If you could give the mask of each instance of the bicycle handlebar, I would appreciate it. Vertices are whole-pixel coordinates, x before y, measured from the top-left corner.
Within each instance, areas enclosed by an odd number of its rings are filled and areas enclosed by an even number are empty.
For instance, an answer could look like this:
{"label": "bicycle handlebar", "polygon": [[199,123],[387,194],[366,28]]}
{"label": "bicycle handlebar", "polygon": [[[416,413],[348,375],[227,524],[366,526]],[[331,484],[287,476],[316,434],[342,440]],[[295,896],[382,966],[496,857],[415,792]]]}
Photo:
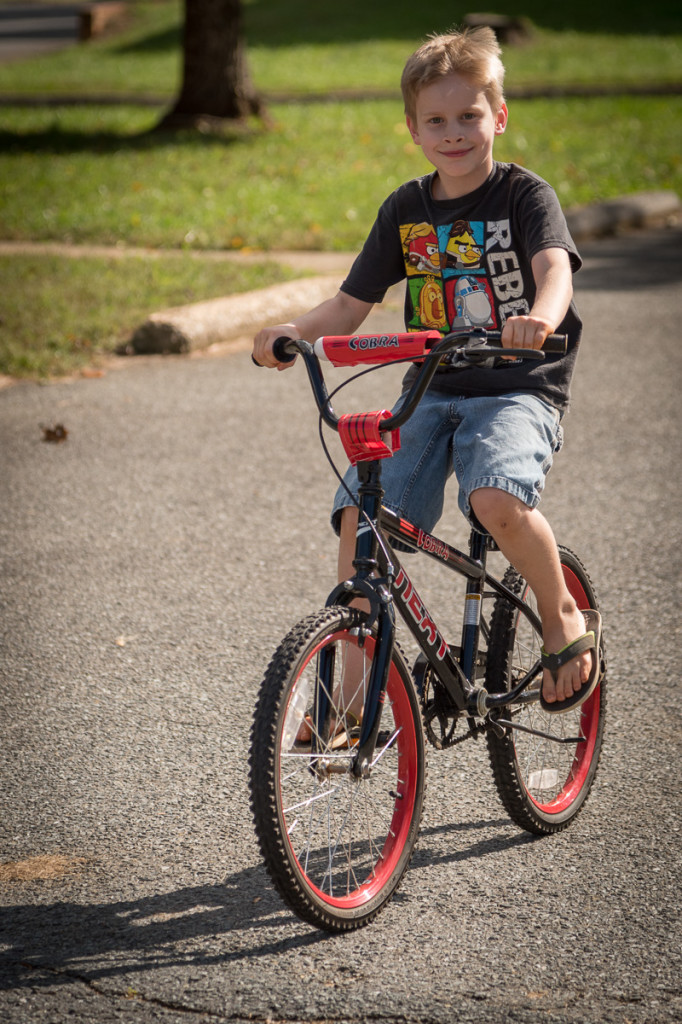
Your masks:
{"label": "bicycle handlebar", "polygon": [[[312,346],[308,341],[279,337],[273,343],[273,354],[280,364],[291,362],[299,354],[303,357],[320,415],[331,429],[338,430],[339,420],[333,411],[319,360],[326,359],[335,365],[384,364],[406,359],[422,363],[399,413],[380,422],[380,431],[395,430],[404,424],[414,412],[440,364],[456,371],[474,365],[496,365],[506,357],[526,359],[543,360],[546,354],[565,354],[567,345],[567,335],[552,334],[548,336],[541,350],[505,348],[501,346],[501,332],[473,329],[453,332],[443,337],[439,332],[431,331],[386,335],[333,336],[320,338]],[[499,344],[490,346],[489,340]]]}
{"label": "bicycle handlebar", "polygon": [[[435,330],[415,332],[377,335],[327,336],[318,339],[313,345],[313,349],[318,358],[326,360],[337,366],[384,363],[400,358],[419,360],[445,339]],[[489,342],[501,343],[500,331],[462,330],[450,333],[447,338],[456,337],[460,343],[464,343],[464,349],[459,351],[460,356],[464,356],[469,363],[477,361],[474,357],[474,350],[485,348],[486,359],[492,355],[494,348]],[[566,350],[566,336],[553,334],[547,337],[541,353],[564,354]],[[525,352],[530,350],[514,350],[506,349],[505,355],[516,355],[521,351]],[[542,359],[544,354],[533,356]]]}
{"label": "bicycle handlebar", "polygon": [[[379,335],[325,336],[318,339],[312,347],[316,356],[338,366],[349,366],[367,363],[378,364],[405,358],[421,359],[427,351],[431,351],[443,341],[455,338],[470,345],[473,338],[475,343],[466,354],[468,361],[474,363],[473,349],[485,350],[486,357],[502,354],[496,347],[488,345],[489,341],[501,342],[501,332],[473,330],[464,332],[454,332],[444,337],[437,331],[428,331]],[[546,338],[541,350],[511,349],[503,350],[506,356],[515,356],[533,354],[532,358],[544,358],[544,354],[566,354],[567,335],[551,334]],[[299,352],[296,341],[288,337],[280,337],[273,343],[273,354],[280,364],[291,362]]]}

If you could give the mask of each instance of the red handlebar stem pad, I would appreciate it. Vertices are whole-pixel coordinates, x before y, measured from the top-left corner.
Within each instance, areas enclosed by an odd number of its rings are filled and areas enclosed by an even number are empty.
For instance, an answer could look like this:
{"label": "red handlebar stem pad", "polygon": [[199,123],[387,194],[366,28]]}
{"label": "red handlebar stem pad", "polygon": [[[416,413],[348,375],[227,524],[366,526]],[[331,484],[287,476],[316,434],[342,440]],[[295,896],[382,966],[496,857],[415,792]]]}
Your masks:
{"label": "red handlebar stem pad", "polygon": [[345,336],[325,336],[318,339],[314,345],[315,354],[337,366],[351,366],[361,364],[386,363],[400,359],[418,359],[443,338],[437,330],[405,333]]}
{"label": "red handlebar stem pad", "polygon": [[[389,363],[399,359],[418,359],[443,338],[437,330],[379,335],[325,336],[315,341],[314,350],[316,355],[329,361],[336,366]],[[339,418],[339,435],[350,463],[355,466],[358,462],[391,457],[400,447],[400,431],[380,432],[379,423],[392,415],[388,409],[357,414],[346,414]]]}
{"label": "red handlebar stem pad", "polygon": [[387,432],[380,432],[379,425],[382,420],[387,420],[391,414],[388,410],[342,415],[339,419],[338,431],[347,456],[352,466],[361,461],[366,461],[391,457],[400,447],[400,433],[398,429]]}

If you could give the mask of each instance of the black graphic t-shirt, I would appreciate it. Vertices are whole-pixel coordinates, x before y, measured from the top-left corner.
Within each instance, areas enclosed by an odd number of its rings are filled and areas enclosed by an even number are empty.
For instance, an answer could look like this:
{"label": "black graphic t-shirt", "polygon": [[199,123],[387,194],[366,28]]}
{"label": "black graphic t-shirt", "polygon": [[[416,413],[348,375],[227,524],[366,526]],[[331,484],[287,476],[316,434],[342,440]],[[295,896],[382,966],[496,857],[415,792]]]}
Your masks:
{"label": "black graphic t-shirt", "polygon": [[[458,328],[481,327],[500,330],[508,317],[527,314],[534,303],[535,287],[530,260],[543,249],[555,247],[567,250],[574,273],[582,265],[553,188],[535,174],[516,165],[496,163],[488,180],[474,192],[455,200],[435,200],[432,195],[433,173],[403,184],[382,204],[373,227],[341,290],[370,304],[382,301],[388,288],[406,278],[405,323],[408,330],[435,329],[445,334]],[[573,303],[557,332],[568,334],[569,344],[566,356],[547,356],[543,362],[508,360],[503,367],[438,372],[431,387],[461,395],[500,394],[518,390],[532,391],[562,411],[566,408],[582,325]]]}

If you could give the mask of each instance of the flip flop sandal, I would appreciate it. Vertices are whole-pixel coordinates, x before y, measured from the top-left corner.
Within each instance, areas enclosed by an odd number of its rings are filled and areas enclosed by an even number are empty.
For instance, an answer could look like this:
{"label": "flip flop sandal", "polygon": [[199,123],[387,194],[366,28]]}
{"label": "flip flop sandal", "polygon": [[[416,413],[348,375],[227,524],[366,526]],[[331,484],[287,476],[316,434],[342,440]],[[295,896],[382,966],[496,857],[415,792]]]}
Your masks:
{"label": "flip flop sandal", "polygon": [[[352,712],[348,711],[345,714],[345,719],[350,728],[344,729],[342,722],[337,722],[336,730],[328,745],[330,749],[334,750],[356,746],[359,740],[361,722]],[[306,726],[309,734],[305,739],[298,737],[294,745],[296,749],[310,749],[313,729],[312,715],[306,714],[301,727]]]}
{"label": "flip flop sandal", "polygon": [[547,702],[540,692],[540,703],[544,711],[551,714],[558,714],[578,707],[590,697],[599,682],[601,658],[600,654],[601,616],[595,609],[590,609],[582,611],[588,631],[555,654],[548,654],[543,646],[541,650],[541,661],[543,668],[547,668],[556,682],[560,668],[574,658],[588,650],[592,651],[592,667],[588,680],[572,696],[561,701]]}

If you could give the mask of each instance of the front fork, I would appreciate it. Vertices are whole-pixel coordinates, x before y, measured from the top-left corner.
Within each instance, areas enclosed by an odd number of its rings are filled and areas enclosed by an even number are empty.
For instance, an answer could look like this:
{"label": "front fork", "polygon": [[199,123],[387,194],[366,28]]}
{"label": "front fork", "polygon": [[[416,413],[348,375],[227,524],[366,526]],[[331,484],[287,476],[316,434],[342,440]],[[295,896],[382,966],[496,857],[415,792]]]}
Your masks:
{"label": "front fork", "polygon": [[[338,585],[328,597],[327,606],[338,604],[348,606],[357,598],[369,601],[369,615],[366,625],[360,627],[358,644],[361,649],[372,626],[376,623],[375,643],[365,698],[359,743],[354,754],[352,772],[358,779],[369,775],[381,721],[381,711],[384,701],[395,641],[395,610],[389,584],[393,573],[389,563],[386,580],[371,579],[378,569],[376,535],[372,525],[378,517],[383,496],[380,480],[380,468],[378,460],[358,463],[359,493],[359,513],[354,564],[357,576]],[[321,665],[322,685],[319,689],[326,695],[325,708],[315,706],[322,722],[328,707],[333,666],[329,664],[325,668]]]}
{"label": "front fork", "polygon": [[378,589],[380,607],[378,615],[374,655],[372,659],[365,703],[359,743],[353,762],[352,773],[359,778],[368,777],[370,770],[381,722],[381,712],[385,698],[387,683],[392,660],[395,636],[395,611],[392,597],[387,586],[381,585]]}

